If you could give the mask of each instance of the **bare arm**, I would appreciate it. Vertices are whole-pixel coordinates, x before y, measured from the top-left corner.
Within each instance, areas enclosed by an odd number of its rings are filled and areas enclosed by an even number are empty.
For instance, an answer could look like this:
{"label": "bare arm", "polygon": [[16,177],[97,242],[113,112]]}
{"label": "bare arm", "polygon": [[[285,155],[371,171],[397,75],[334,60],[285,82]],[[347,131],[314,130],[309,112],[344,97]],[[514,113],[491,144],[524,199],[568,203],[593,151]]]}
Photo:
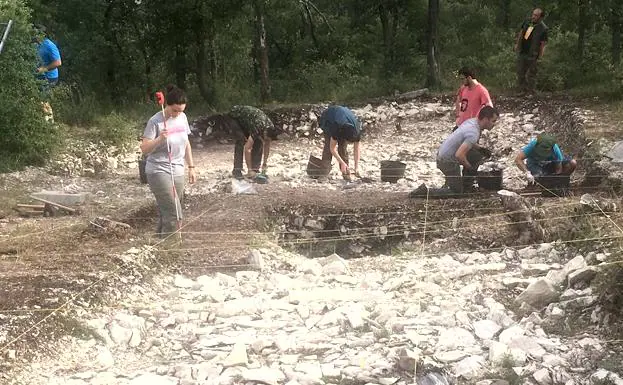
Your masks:
{"label": "bare arm", "polygon": [[195,166],[193,158],[192,149],[189,141],[186,142],[185,151],[185,160],[187,165],[189,169],[189,183],[192,184],[196,182]]}
{"label": "bare arm", "polygon": [[253,137],[250,135],[246,141],[244,147],[244,154],[245,162],[247,166],[247,171],[250,172],[252,171],[252,152],[254,141]]}
{"label": "bare arm", "polygon": [[140,148],[143,154],[148,154],[152,152],[157,147],[166,141],[167,134],[166,130],[162,130],[159,136],[154,139],[150,139],[143,136]]}
{"label": "bare arm", "polygon": [[462,87],[460,87],[458,93],[457,91],[457,95],[455,103],[455,116],[458,120],[459,115],[460,115],[461,97],[461,91]]}
{"label": "bare arm", "polygon": [[263,160],[262,171],[265,172],[267,168],[267,160],[269,156],[271,144],[271,140],[270,138],[266,138],[264,139],[263,148]]}
{"label": "bare arm", "polygon": [[39,67],[39,72],[46,72],[51,71],[61,66],[62,64],[61,60],[60,59],[52,62],[46,66],[43,66]]}
{"label": "bare arm", "polygon": [[467,143],[463,143],[459,148],[455,154],[456,159],[460,162],[459,163],[463,165],[465,169],[472,169],[472,166],[467,159],[467,154],[472,147],[473,146],[478,146],[476,145],[471,145]]}
{"label": "bare arm", "polygon": [[360,148],[361,150],[360,142],[358,141],[356,142],[354,142],[354,150],[353,148],[354,154],[354,168],[355,172],[358,172],[358,168],[360,157]]}
{"label": "bare arm", "polygon": [[341,170],[346,169],[347,169],[347,166],[345,162],[340,156],[338,151],[337,150],[337,142],[338,141],[331,137],[330,142],[330,150],[333,156],[338,162]]}
{"label": "bare arm", "polygon": [[515,163],[516,165],[521,171],[526,172],[528,171],[524,161],[526,158],[526,156],[523,151],[519,151],[515,159]]}

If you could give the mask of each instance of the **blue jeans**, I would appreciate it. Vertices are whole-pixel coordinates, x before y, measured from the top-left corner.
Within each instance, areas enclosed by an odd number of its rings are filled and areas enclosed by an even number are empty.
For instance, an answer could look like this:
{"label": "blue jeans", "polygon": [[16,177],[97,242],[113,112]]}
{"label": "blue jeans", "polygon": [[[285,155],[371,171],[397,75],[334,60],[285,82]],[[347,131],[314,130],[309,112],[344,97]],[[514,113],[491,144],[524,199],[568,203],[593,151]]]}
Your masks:
{"label": "blue jeans", "polygon": [[40,79],[41,85],[40,83],[39,89],[45,99],[47,99],[50,97],[50,93],[52,89],[58,85],[59,80],[60,79],[57,78],[53,79]]}

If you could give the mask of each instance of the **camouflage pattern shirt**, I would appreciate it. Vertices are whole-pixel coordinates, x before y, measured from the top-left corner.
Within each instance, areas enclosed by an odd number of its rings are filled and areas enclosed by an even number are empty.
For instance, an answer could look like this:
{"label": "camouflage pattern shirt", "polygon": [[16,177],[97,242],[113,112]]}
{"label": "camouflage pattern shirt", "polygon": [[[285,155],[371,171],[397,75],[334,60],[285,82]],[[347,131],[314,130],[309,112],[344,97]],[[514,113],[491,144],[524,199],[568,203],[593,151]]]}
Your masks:
{"label": "camouflage pattern shirt", "polygon": [[251,136],[254,140],[275,136],[276,129],[273,123],[267,115],[261,110],[255,107],[243,105],[236,105],[231,110],[228,115],[236,120],[240,125],[243,130],[245,137]]}

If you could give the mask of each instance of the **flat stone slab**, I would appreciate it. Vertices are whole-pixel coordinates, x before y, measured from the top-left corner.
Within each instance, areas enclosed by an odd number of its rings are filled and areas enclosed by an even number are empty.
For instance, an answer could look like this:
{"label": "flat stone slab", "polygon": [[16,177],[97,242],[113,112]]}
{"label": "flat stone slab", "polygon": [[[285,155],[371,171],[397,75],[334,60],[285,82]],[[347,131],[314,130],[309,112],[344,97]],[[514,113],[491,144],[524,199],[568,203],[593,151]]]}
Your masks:
{"label": "flat stone slab", "polygon": [[60,191],[42,191],[35,193],[31,194],[32,197],[38,198],[46,200],[66,206],[73,206],[81,204],[86,201],[87,193],[67,193]]}
{"label": "flat stone slab", "polygon": [[611,158],[613,163],[623,163],[623,141],[620,141],[616,143],[615,144],[607,155],[607,156]]}

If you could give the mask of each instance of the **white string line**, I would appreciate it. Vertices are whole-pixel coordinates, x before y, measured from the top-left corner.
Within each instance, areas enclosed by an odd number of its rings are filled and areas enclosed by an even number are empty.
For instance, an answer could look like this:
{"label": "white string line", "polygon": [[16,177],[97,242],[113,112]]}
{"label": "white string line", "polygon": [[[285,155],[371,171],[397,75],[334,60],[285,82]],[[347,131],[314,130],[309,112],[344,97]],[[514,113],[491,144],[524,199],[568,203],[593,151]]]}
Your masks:
{"label": "white string line", "polygon": [[[381,212],[377,213],[372,212],[359,214],[355,213],[331,214],[317,214],[305,217],[323,217],[346,216],[373,215],[380,215],[417,214],[422,212],[422,210],[416,210],[408,211]],[[460,219],[463,220],[477,220],[500,216],[504,216],[515,213],[521,213],[524,211],[522,210],[511,212],[504,212]],[[250,234],[249,232],[181,232],[185,234],[190,234],[194,233],[198,234],[215,235],[243,235]],[[449,212],[465,212],[479,210],[495,210],[495,208],[476,208],[472,209],[459,209],[437,210],[429,210],[428,213]],[[580,202],[569,202],[547,206],[547,209],[560,208],[564,207],[579,206]],[[0,240],[0,242],[23,238],[28,236],[29,234],[26,234],[11,238]],[[289,216],[270,216],[266,218],[280,218],[285,219]],[[256,232],[251,234],[273,234],[275,232]],[[32,233],[32,236],[48,232],[45,231]],[[432,222],[430,223],[436,223],[451,222],[452,220]],[[315,232],[322,232],[325,230],[319,230]],[[72,226],[76,226],[80,225],[73,224]]]}
{"label": "white string line", "polygon": [[[49,314],[8,342],[0,347],[0,352],[4,352],[10,346],[21,339],[24,336],[39,326],[46,322],[59,311],[66,307],[77,298],[93,288],[100,283],[120,270],[122,267],[118,265],[116,268],[106,273],[99,279],[95,281],[82,290],[74,294],[54,311]],[[163,239],[155,245],[160,244],[189,224],[200,218],[213,208],[209,206],[204,212],[197,216],[187,223],[179,227],[176,232]]]}
{"label": "white string line", "polygon": [[[487,248],[471,249],[467,251],[441,252],[423,254],[419,257],[433,257],[456,254],[464,254],[467,252],[475,253],[476,252],[483,252],[508,249],[515,249],[528,247],[539,246],[543,244],[543,242],[534,242],[510,247],[504,246]],[[607,240],[623,239],[623,235],[612,236],[596,237],[553,242],[558,245],[563,244],[586,242],[597,242]],[[22,309],[0,310],[0,313],[40,312],[51,311],[55,311],[59,308],[38,309],[34,308],[32,309]],[[205,267],[212,267],[216,269],[221,268],[234,268],[253,267],[256,265],[246,264],[230,265],[210,265]],[[118,308],[113,306],[103,306],[99,308]],[[431,273],[439,270],[431,270],[425,272]],[[99,307],[89,307],[89,309],[96,309]],[[600,264],[599,266],[603,266],[608,264]],[[131,305],[134,306],[141,306],[140,305]]]}
{"label": "white string line", "polygon": [[[432,222],[424,223],[423,231],[410,230],[399,225],[389,226],[397,229],[381,235],[374,232],[367,232],[331,237],[326,237],[307,239],[296,239],[290,240],[284,239],[280,242],[287,245],[296,245],[317,244],[337,241],[358,240],[374,239],[382,237],[389,237],[403,235],[407,231],[412,235],[431,233],[438,233],[454,231],[454,228],[436,229],[427,229],[427,225],[436,224],[438,225],[453,222],[449,221]],[[237,240],[196,240],[186,238],[186,242],[216,243],[212,246],[195,248],[176,248],[177,251],[192,251],[222,249],[224,246],[231,247],[247,247],[253,245],[253,241],[242,242]],[[206,233],[208,234],[217,235],[272,236],[280,236],[284,234],[297,234],[297,232],[240,232],[238,233]],[[536,219],[531,220],[537,222],[545,222],[563,219],[594,216],[601,216],[601,213],[586,213],[582,214]],[[5,258],[17,258],[40,257],[49,255],[49,252],[36,253],[20,252],[3,257]],[[104,251],[91,250],[72,253],[63,253],[64,256],[82,256],[99,255]],[[532,222],[525,220],[524,221],[504,222],[495,224],[498,226],[511,226]],[[471,226],[462,226],[463,230],[479,228],[478,224]],[[201,235],[206,234],[200,232],[196,233],[190,232],[188,233],[180,232],[180,234],[194,234]],[[325,231],[334,233],[339,231],[338,229]],[[377,229],[378,227],[369,227],[364,229]],[[156,247],[160,242],[150,246]],[[474,218],[467,218],[470,220],[478,220]],[[93,272],[92,269],[86,272]],[[128,241],[127,245],[132,244]],[[488,217],[484,217],[480,219],[485,219]],[[172,251],[168,249],[164,251]]]}

